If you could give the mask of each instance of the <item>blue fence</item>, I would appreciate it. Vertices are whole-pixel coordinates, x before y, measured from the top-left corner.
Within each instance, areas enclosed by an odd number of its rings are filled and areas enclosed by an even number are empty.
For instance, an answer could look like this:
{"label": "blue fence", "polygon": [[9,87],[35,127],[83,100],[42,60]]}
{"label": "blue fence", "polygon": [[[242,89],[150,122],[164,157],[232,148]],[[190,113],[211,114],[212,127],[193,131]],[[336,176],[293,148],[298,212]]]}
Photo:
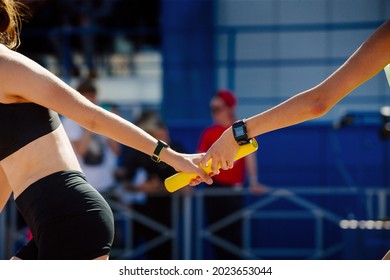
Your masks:
{"label": "blue fence", "polygon": [[[374,259],[381,259],[390,246],[390,220],[376,218],[385,213],[390,201],[390,192],[377,188],[331,187],[312,186],[308,187],[276,187],[261,196],[253,196],[248,190],[216,189],[198,187],[191,195],[170,194],[171,204],[170,227],[143,213],[114,201],[109,202],[114,211],[116,234],[111,259],[146,259],[150,251],[164,248],[173,259],[215,259],[214,248],[222,248],[238,259],[326,259]],[[27,240],[26,228],[15,225],[16,210],[12,202],[0,216],[0,259],[8,259]],[[241,209],[237,209],[211,224],[207,221],[209,214],[205,209],[204,200],[212,197],[226,199],[230,197],[241,199],[246,202]],[[241,246],[221,236],[219,232],[229,230],[229,226],[241,221],[240,232]],[[137,223],[155,233],[153,237],[142,242],[134,242],[134,228]]]}

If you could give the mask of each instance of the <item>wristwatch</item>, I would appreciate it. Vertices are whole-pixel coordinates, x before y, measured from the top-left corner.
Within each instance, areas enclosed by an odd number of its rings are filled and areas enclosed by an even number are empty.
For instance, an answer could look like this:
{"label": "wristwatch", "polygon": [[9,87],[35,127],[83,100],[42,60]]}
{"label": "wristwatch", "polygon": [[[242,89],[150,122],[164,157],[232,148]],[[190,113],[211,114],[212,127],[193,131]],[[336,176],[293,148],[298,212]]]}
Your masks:
{"label": "wristwatch", "polygon": [[160,140],[158,140],[158,142],[152,156],[151,157],[152,160],[158,163],[161,162],[160,155],[163,149],[165,149],[169,147],[166,143]]}
{"label": "wristwatch", "polygon": [[234,123],[232,126],[233,135],[235,139],[239,145],[244,145],[248,143],[249,143],[249,141],[247,133],[245,119],[241,120],[239,120],[235,122]]}

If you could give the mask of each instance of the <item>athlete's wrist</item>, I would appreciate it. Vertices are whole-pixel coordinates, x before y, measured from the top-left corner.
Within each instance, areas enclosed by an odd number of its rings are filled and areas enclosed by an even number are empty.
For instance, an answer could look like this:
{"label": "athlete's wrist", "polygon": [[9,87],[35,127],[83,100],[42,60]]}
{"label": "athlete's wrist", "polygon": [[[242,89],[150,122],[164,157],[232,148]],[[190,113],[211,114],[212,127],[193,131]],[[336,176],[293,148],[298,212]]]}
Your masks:
{"label": "athlete's wrist", "polygon": [[169,148],[169,145],[166,143],[160,140],[158,140],[152,155],[151,154],[151,159],[157,163],[161,162],[162,161],[161,156],[164,151],[165,150]]}
{"label": "athlete's wrist", "polygon": [[160,159],[161,161],[166,163],[171,166],[175,167],[176,166],[177,158],[179,157],[177,152],[172,149],[172,148],[168,146],[167,148],[164,148],[160,154]]}
{"label": "athlete's wrist", "polygon": [[230,145],[236,146],[240,146],[239,145],[234,137],[233,130],[232,126],[225,130],[225,132],[223,134],[224,139],[230,147]]}

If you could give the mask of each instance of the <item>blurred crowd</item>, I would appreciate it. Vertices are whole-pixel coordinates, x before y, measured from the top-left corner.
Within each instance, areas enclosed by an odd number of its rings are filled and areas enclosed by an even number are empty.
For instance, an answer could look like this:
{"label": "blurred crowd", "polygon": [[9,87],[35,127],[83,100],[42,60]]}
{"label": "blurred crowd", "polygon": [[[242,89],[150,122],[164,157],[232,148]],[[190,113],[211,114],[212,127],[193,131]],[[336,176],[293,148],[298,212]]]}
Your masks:
{"label": "blurred crowd", "polygon": [[74,52],[82,53],[83,62],[88,70],[87,76],[94,78],[97,74],[95,59],[97,55],[115,52],[124,44],[130,45],[131,51],[135,52],[147,46],[155,48],[159,46],[160,41],[158,29],[159,23],[159,0],[136,1],[120,0],[22,0],[27,7],[27,11],[24,20],[22,32],[22,44],[19,51],[33,58],[42,64],[46,63],[41,58],[42,54],[52,54],[58,59],[62,66],[60,75],[77,77],[82,75],[78,65],[74,61]]}

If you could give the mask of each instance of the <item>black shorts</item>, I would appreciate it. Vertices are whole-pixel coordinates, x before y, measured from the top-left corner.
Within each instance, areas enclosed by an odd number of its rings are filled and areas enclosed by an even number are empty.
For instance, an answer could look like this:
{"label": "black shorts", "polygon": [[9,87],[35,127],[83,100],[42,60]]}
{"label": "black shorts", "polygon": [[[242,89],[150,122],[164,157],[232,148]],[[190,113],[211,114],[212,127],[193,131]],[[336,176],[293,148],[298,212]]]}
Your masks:
{"label": "black shorts", "polygon": [[18,209],[32,232],[33,238],[30,242],[19,250],[16,256],[22,259],[40,259],[71,260],[92,259],[109,254],[114,236],[114,221],[112,211],[108,204],[98,192],[87,182],[82,172],[70,170],[57,172],[41,179],[29,186],[15,201]]}

